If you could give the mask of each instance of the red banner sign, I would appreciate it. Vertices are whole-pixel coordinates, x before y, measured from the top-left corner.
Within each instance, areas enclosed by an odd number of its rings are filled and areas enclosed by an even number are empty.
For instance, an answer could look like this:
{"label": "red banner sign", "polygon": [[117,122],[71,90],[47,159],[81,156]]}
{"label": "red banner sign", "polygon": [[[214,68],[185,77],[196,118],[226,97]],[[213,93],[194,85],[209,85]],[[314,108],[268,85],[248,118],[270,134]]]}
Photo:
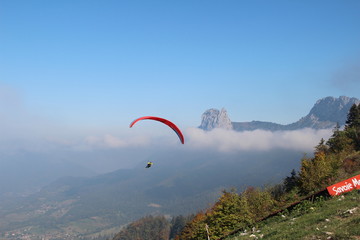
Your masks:
{"label": "red banner sign", "polygon": [[343,193],[351,191],[355,189],[360,189],[360,175],[358,175],[343,181],[327,187],[327,189],[330,195],[335,196],[339,195]]}

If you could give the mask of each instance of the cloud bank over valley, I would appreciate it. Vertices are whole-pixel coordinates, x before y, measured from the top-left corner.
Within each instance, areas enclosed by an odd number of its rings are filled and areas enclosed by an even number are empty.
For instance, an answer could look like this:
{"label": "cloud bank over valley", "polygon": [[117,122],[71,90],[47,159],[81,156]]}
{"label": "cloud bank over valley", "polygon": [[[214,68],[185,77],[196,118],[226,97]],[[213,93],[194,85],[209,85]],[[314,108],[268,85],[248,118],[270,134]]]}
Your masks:
{"label": "cloud bank over valley", "polygon": [[319,142],[321,138],[328,139],[332,134],[332,129],[324,129],[318,130],[307,128],[299,130],[287,131],[275,131],[275,132],[263,130],[246,131],[240,132],[218,128],[211,131],[206,131],[196,128],[189,128],[187,131],[189,145],[194,148],[204,149],[215,149],[224,153],[234,151],[260,151],[276,149],[287,149],[303,151],[307,152],[312,150]]}

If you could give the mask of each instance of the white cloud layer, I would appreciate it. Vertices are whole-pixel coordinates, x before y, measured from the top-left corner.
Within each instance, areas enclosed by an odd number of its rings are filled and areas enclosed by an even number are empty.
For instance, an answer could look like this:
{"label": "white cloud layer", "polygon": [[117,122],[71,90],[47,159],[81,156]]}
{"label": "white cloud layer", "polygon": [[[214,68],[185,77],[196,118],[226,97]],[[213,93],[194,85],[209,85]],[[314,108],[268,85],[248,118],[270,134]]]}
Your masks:
{"label": "white cloud layer", "polygon": [[[326,141],[332,134],[332,129],[327,129],[317,130],[308,128],[299,130],[287,131],[276,131],[274,132],[262,130],[247,131],[239,132],[231,130],[217,129],[210,131],[205,131],[198,128],[189,128],[184,131],[185,137],[185,149],[195,149],[207,151],[214,150],[221,152],[248,151],[265,151],[275,149],[284,149],[304,151],[312,151],[323,137]],[[172,134],[161,136],[151,136],[147,135],[143,136],[117,137],[110,134],[106,134],[101,136],[90,136],[85,138],[76,148],[81,149],[121,149],[132,147],[147,147],[151,146],[157,149],[157,146],[165,147],[172,147],[180,144],[177,140],[177,136]]]}
{"label": "white cloud layer", "polygon": [[328,129],[316,130],[308,128],[299,130],[287,131],[278,131],[274,132],[262,130],[247,131],[239,132],[221,129],[215,129],[211,131],[206,131],[196,128],[189,128],[186,132],[188,145],[194,148],[203,149],[215,149],[222,152],[239,151],[245,150],[246,151],[260,151],[274,149],[290,149],[306,151],[311,150],[320,142],[321,138],[328,139],[332,134],[332,130]]}

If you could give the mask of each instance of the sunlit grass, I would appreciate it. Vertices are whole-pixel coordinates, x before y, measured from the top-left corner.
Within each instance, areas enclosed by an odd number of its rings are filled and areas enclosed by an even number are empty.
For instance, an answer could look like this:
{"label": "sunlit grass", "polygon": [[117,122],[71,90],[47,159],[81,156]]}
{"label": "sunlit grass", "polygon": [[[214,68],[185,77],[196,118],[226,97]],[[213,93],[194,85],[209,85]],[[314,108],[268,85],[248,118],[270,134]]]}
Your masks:
{"label": "sunlit grass", "polygon": [[353,191],[354,192],[325,201],[305,202],[305,207],[300,205],[289,213],[283,213],[259,223],[251,229],[242,232],[225,239],[230,240],[255,239],[269,239],[273,240],[288,239],[360,239],[360,193]]}

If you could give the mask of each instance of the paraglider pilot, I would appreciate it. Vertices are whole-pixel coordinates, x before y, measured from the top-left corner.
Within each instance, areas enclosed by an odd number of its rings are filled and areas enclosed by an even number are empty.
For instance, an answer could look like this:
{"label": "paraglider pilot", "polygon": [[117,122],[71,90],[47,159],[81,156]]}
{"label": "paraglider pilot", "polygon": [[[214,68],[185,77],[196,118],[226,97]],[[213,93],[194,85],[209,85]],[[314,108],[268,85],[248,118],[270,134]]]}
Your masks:
{"label": "paraglider pilot", "polygon": [[154,164],[152,162],[148,162],[146,167],[144,168],[149,168]]}

